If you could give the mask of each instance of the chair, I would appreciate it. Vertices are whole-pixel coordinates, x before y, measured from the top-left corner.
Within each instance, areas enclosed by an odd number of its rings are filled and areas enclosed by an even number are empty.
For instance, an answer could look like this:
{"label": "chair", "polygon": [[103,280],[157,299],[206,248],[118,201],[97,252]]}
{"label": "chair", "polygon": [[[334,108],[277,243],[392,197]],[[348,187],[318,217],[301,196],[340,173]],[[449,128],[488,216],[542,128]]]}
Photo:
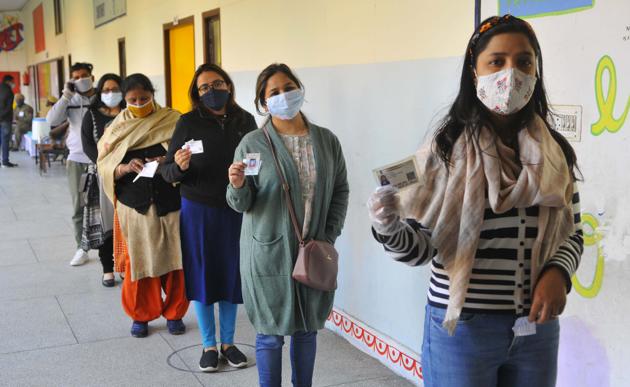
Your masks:
{"label": "chair", "polygon": [[57,161],[57,159],[60,155],[63,157],[59,160],[63,166],[67,158],[69,152],[65,144],[61,143],[54,143],[41,141],[43,142],[36,144],[37,151],[35,159],[36,165],[39,160],[39,169],[40,175],[47,172],[47,168],[51,168],[51,161]]}

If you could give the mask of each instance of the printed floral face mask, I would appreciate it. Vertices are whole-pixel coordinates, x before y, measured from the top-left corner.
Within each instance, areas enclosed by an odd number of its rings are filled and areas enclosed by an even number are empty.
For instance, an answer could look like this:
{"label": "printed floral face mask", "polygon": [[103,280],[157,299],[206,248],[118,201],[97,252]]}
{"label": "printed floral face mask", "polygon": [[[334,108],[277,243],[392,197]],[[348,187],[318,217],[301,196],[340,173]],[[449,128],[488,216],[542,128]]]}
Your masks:
{"label": "printed floral face mask", "polygon": [[477,77],[477,95],[480,101],[490,110],[498,114],[505,115],[509,115],[520,111],[529,101],[533,93],[538,78],[527,74],[515,68],[510,68],[491,74]]}

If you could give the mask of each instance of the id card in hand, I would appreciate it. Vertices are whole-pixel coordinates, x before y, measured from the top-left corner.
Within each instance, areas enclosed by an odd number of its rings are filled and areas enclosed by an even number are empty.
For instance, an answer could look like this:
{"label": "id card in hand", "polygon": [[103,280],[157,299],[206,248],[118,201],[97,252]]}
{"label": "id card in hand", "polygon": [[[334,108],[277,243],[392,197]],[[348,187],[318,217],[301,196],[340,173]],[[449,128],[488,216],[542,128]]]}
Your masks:
{"label": "id card in hand", "polygon": [[391,185],[401,190],[416,184],[424,184],[424,179],[420,176],[418,167],[414,156],[411,156],[402,160],[374,169],[373,174],[376,181],[379,186]]}
{"label": "id card in hand", "polygon": [[189,150],[190,150],[192,154],[199,154],[204,152],[203,146],[203,142],[200,140],[188,140],[182,147],[184,150],[187,146]]}
{"label": "id card in hand", "polygon": [[246,165],[245,174],[247,176],[258,176],[262,162],[260,159],[260,153],[248,153],[243,161]]}

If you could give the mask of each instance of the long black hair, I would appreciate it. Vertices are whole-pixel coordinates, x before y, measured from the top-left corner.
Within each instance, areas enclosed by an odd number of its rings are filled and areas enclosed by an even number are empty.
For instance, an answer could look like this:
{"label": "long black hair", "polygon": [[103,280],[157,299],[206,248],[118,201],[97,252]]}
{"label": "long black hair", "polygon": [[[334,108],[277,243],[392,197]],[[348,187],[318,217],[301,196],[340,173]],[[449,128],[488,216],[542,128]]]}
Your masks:
{"label": "long black hair", "polygon": [[490,112],[477,97],[474,76],[474,72],[479,54],[486,48],[492,37],[505,33],[521,33],[527,37],[536,54],[537,66],[537,80],[532,97],[525,107],[515,114],[515,121],[521,128],[526,126],[533,118],[536,113],[543,119],[555,141],[559,144],[564,154],[570,170],[574,178],[577,167],[576,155],[569,142],[549,124],[549,106],[543,79],[543,60],[538,40],[531,26],[525,21],[511,15],[495,16],[487,19],[480,23],[469,40],[465,53],[459,92],[447,115],[440,123],[434,138],[434,151],[448,168],[450,164],[452,150],[456,141],[464,132],[476,141],[480,130],[484,126],[493,129]]}
{"label": "long black hair", "polygon": [[232,80],[225,70],[223,70],[219,65],[206,63],[199,66],[194,74],[193,78],[189,87],[189,96],[193,109],[195,109],[202,105],[200,99],[199,90],[197,86],[197,81],[200,75],[205,72],[213,72],[219,75],[225,82],[230,92],[230,96],[226,105],[229,108],[238,106],[235,100],[235,91],[234,84]]}
{"label": "long black hair", "polygon": [[[121,90],[122,92],[122,79],[119,75],[112,73],[107,73],[102,76],[99,80],[96,87],[96,97],[92,106],[95,108],[108,107],[102,102],[101,98],[102,90],[106,82],[110,80],[116,82]],[[119,104],[119,108],[123,109],[126,107],[126,103],[124,97]]]}

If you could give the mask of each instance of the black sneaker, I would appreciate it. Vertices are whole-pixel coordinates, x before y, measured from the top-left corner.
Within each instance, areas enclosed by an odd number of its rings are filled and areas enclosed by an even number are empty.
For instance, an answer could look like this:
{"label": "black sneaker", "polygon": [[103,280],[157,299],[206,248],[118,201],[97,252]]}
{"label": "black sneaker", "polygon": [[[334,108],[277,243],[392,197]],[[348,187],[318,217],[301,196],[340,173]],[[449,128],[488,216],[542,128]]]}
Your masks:
{"label": "black sneaker", "polygon": [[131,329],[131,335],[134,337],[138,338],[142,338],[147,337],[148,333],[148,322],[133,321],[133,323]]}
{"label": "black sneaker", "polygon": [[5,162],[7,163],[2,163],[2,167],[5,168],[11,168],[16,167],[19,165],[9,162]]}
{"label": "black sneaker", "polygon": [[199,367],[201,371],[206,372],[216,372],[218,369],[218,352],[215,350],[207,350],[203,349],[201,358],[199,363]]}
{"label": "black sneaker", "polygon": [[242,368],[247,367],[247,357],[235,346],[233,345],[224,350],[221,348],[221,354],[223,358],[225,358],[230,366],[236,368]]}
{"label": "black sneaker", "polygon": [[180,335],[185,333],[186,328],[182,320],[180,319],[178,320],[167,320],[167,325],[169,333],[173,335]]}

